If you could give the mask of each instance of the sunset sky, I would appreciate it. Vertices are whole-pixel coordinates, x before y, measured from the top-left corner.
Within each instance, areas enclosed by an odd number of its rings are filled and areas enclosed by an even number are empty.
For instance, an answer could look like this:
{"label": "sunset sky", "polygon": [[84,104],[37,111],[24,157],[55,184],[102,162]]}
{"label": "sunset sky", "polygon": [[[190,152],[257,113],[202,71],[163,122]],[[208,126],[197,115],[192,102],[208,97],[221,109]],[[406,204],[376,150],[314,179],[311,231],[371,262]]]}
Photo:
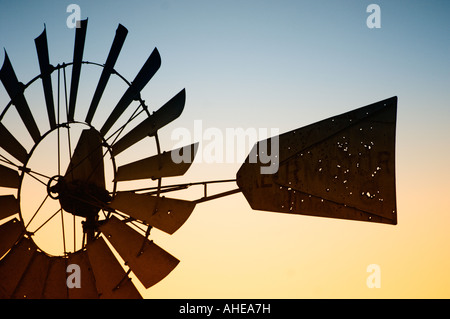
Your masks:
{"label": "sunset sky", "polygon": [[[140,94],[153,112],[182,89],[186,88],[186,104],[182,115],[159,132],[163,149],[168,151],[179,142],[170,137],[176,128],[185,128],[192,133],[192,142],[208,145],[207,137],[194,135],[195,123],[201,123],[204,130],[214,128],[225,134],[227,128],[276,129],[282,133],[394,96],[398,97],[396,148],[396,170],[398,226],[254,211],[241,193],[199,204],[185,224],[171,236],[161,232],[152,233],[153,241],[182,261],[175,270],[161,282],[145,291],[134,278],[145,298],[450,298],[450,167],[450,32],[450,2],[446,0],[385,0],[199,1],[168,0],[140,1],[0,1],[0,47],[5,49],[20,81],[26,83],[40,73],[34,40],[46,27],[51,64],[72,62],[75,29],[67,27],[68,5],[75,2],[81,10],[81,19],[89,18],[83,60],[104,64],[119,22],[128,29],[128,35],[115,67],[118,72],[131,82],[155,47],[161,55],[161,68]],[[234,178],[243,158],[237,158],[232,162],[207,163],[204,159],[195,162],[183,177],[169,178],[164,182],[170,184]],[[100,75],[99,67],[83,65],[76,113],[83,119]],[[116,79],[109,84],[93,123],[100,125],[124,92],[123,82]],[[37,82],[27,90],[29,105],[39,124],[46,128],[47,121],[41,83]],[[381,11],[381,28],[368,29],[366,7],[373,3],[378,4]],[[380,265],[381,288],[370,288],[366,285],[367,267],[372,264]],[[117,161],[123,164],[146,155],[142,148],[131,154],[121,154]],[[10,101],[5,89],[0,84],[0,113]],[[184,198],[200,198],[204,192],[201,188],[177,195]],[[234,184],[210,189],[211,193],[234,188]],[[13,118],[5,118],[5,126],[14,127]],[[4,62],[5,51],[0,49],[0,65]],[[27,147],[32,145],[18,132]]]}

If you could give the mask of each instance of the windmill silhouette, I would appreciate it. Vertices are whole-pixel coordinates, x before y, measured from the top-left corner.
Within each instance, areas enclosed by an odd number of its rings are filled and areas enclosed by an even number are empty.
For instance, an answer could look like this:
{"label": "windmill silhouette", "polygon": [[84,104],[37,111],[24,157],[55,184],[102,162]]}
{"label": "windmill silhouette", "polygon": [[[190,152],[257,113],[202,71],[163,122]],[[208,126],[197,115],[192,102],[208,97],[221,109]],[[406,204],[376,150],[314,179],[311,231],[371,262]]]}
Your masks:
{"label": "windmill silhouette", "polygon": [[[264,164],[254,155],[261,151],[262,145],[270,145],[270,140],[257,142],[233,179],[165,185],[163,178],[184,175],[193,161],[197,147],[196,143],[171,151],[163,151],[158,136],[159,130],[180,116],[184,107],[186,94],[184,89],[151,114],[140,93],[159,68],[162,60],[155,48],[131,83],[114,69],[128,30],[119,24],[105,64],[83,61],[87,24],[87,18],[76,28],[73,62],[50,65],[46,29],[34,40],[41,73],[25,84],[19,82],[6,52],[0,78],[11,100],[0,113],[0,146],[6,153],[0,155],[0,186],[7,193],[0,196],[0,298],[142,298],[129,276],[132,271],[145,288],[149,288],[167,276],[180,261],[150,239],[150,232],[153,227],[171,235],[184,224],[199,203],[242,192],[252,209],[392,224],[397,224],[395,181],[395,134],[397,98],[394,97],[279,135],[278,170],[271,174],[261,174]],[[84,120],[77,119],[76,109],[81,70],[85,64],[103,68]],[[126,83],[127,89],[98,129],[93,123],[100,101],[111,76],[117,76]],[[62,223],[63,252],[59,255],[48,253],[35,242],[35,235],[46,230],[46,224],[59,216]],[[24,93],[35,81],[41,82],[49,128],[45,133],[38,126]],[[52,136],[57,139],[56,164],[51,174],[39,172],[30,161],[42,144]],[[144,139],[154,139],[157,154],[118,167],[115,157]],[[35,179],[46,196],[32,213],[25,219],[23,206],[27,199],[23,190],[27,178]],[[15,109],[34,144],[28,149],[17,139],[18,134],[5,126],[2,119]],[[78,247],[74,231],[73,250],[68,249],[64,231],[68,216],[82,224],[82,238]],[[196,200],[184,200],[164,196],[168,193],[198,185],[205,187],[205,196]],[[66,285],[67,267],[72,263],[81,268],[81,288],[71,289]],[[116,190],[119,182],[153,179],[157,186],[121,191]],[[212,195],[207,195],[206,188],[213,183],[236,183],[236,189]],[[175,163],[171,158],[172,152],[189,155],[189,161]],[[66,135],[70,159],[65,167],[62,159],[63,145]],[[119,125],[118,120],[126,115],[126,111],[136,104],[135,110],[123,124]],[[112,169],[112,182],[106,181],[106,161]],[[70,94],[67,93],[66,69],[71,69]],[[72,151],[70,134],[75,135],[78,129],[79,137]],[[30,227],[37,216],[44,216],[40,224]],[[51,76],[57,76],[56,100]],[[46,209],[49,202],[57,205],[55,212]],[[145,118],[135,125],[139,116]]]}

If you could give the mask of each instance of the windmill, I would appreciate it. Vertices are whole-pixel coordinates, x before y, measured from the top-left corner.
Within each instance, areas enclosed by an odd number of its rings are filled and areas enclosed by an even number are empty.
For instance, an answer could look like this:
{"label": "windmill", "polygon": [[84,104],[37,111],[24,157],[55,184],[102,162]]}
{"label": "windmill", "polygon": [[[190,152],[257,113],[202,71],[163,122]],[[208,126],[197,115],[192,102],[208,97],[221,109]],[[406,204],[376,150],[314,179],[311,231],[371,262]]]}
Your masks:
{"label": "windmill", "polygon": [[[180,261],[150,239],[151,229],[156,228],[171,235],[179,229],[189,217],[197,204],[241,192],[253,209],[284,213],[299,214],[391,224],[397,224],[395,184],[395,134],[397,98],[393,97],[277,136],[277,150],[271,142],[273,138],[256,143],[234,179],[169,185],[163,184],[163,178],[184,175],[193,161],[197,147],[196,143],[170,151],[163,151],[158,135],[159,130],[180,116],[185,104],[185,89],[181,91],[152,113],[139,94],[160,67],[161,57],[155,48],[131,83],[114,68],[128,31],[119,24],[105,64],[82,60],[88,22],[86,18],[76,29],[73,62],[50,65],[46,29],[35,40],[40,74],[25,84],[19,82],[6,51],[0,79],[10,99],[0,115],[0,146],[4,151],[0,156],[0,186],[4,192],[0,197],[0,298],[142,298],[130,277],[131,271],[146,288],[150,288],[168,275]],[[101,68],[101,74],[86,115],[78,119],[76,109],[81,69],[87,65]],[[111,76],[116,76],[126,84],[126,90],[98,128],[93,123],[94,116],[103,117],[96,112]],[[35,240],[38,233],[45,231],[48,224],[60,219],[63,253],[55,255],[46,251]],[[41,85],[46,108],[47,132],[39,127],[24,93],[35,82]],[[156,146],[156,154],[118,166],[116,156],[143,140],[152,139]],[[15,111],[33,144],[27,148],[17,139],[24,132],[16,132],[4,125],[4,118]],[[166,197],[167,193],[185,189],[199,184],[205,188],[205,195],[195,201]],[[54,153],[43,153],[44,158],[54,156],[52,170],[41,172],[32,160],[48,143],[52,144]],[[31,193],[24,190],[28,180],[34,180],[43,195],[27,216],[24,208]],[[67,283],[67,267],[74,264],[81,268],[81,288],[68,288]],[[267,164],[256,155],[265,152],[277,152],[277,170],[268,174],[262,173]],[[117,190],[118,182],[152,180],[157,186],[121,191]],[[206,194],[208,184],[223,183],[236,183],[236,189],[212,195]],[[73,221],[73,249],[66,245],[68,219]],[[188,161],[175,163],[170,155],[174,153],[188,155]],[[66,72],[71,69],[70,94]],[[78,235],[83,237],[77,241],[76,225],[82,229]],[[128,119],[122,124],[117,124],[126,114]],[[76,145],[70,143],[76,134],[78,138]],[[63,152],[70,154],[65,164]],[[56,77],[56,91],[53,86]],[[134,112],[127,113],[134,106]]]}

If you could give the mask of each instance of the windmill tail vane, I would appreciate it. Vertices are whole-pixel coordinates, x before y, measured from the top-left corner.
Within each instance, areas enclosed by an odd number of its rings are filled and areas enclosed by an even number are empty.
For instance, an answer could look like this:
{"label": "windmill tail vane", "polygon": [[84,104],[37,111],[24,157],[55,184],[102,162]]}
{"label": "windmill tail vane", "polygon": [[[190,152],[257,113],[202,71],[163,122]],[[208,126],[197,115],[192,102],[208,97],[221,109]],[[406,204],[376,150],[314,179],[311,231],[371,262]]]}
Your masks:
{"label": "windmill tail vane", "polygon": [[[174,234],[190,217],[197,204],[239,193],[243,195],[254,210],[391,224],[397,224],[395,180],[395,141],[397,98],[393,97],[276,136],[277,144],[270,139],[257,142],[234,177],[229,179],[175,184],[165,183],[166,178],[184,175],[191,166],[198,148],[198,142],[172,150],[165,150],[159,138],[163,128],[180,116],[184,109],[187,92],[183,89],[152,113],[140,93],[160,68],[161,58],[156,47],[131,82],[114,69],[128,32],[125,27],[119,24],[105,63],[96,63],[83,60],[88,19],[81,21],[76,31],[72,63],[50,64],[46,29],[35,40],[40,74],[25,84],[19,81],[7,52],[0,70],[0,80],[11,100],[0,113],[0,268],[0,298],[143,298],[130,274],[132,273],[146,290],[164,279],[179,263],[178,259],[151,240],[151,230],[155,228],[169,235]],[[102,68],[98,82],[85,114],[77,105],[81,80],[87,66]],[[125,83],[126,89],[113,107],[103,112],[102,98],[108,94],[108,81],[115,75]],[[140,142],[150,141],[154,146],[154,153],[135,161],[123,163],[125,153]],[[195,186],[203,186],[204,195],[194,201],[165,196],[170,193]],[[31,147],[22,142],[17,131],[7,120],[15,116],[19,117],[33,143]],[[67,282],[67,265],[77,265],[82,274],[79,288],[69,288]],[[32,84],[41,88],[44,105],[28,104],[26,91]],[[50,252],[37,239],[40,233],[62,244],[59,253]],[[207,186],[218,183],[236,184],[233,189],[210,195]],[[266,164],[258,154],[263,150],[277,155],[276,168]],[[148,181],[149,187],[126,188],[127,182]],[[33,112],[45,112],[45,126],[33,116]],[[45,170],[37,165],[35,157],[44,158]],[[183,161],[174,161],[173,154],[183,155]],[[42,145],[52,144],[50,151]],[[93,123],[102,122],[99,128]]]}

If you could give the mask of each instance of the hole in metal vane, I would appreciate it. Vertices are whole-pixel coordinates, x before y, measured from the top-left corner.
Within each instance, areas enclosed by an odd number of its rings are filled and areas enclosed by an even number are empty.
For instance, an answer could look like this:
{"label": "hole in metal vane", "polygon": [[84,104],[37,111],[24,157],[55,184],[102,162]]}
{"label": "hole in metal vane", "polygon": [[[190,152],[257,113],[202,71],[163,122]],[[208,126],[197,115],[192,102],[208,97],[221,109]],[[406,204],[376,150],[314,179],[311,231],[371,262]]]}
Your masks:
{"label": "hole in metal vane", "polygon": [[319,172],[323,171],[322,170],[321,166],[319,169]]}
{"label": "hole in metal vane", "polygon": [[325,190],[328,192],[331,190],[328,188]]}

